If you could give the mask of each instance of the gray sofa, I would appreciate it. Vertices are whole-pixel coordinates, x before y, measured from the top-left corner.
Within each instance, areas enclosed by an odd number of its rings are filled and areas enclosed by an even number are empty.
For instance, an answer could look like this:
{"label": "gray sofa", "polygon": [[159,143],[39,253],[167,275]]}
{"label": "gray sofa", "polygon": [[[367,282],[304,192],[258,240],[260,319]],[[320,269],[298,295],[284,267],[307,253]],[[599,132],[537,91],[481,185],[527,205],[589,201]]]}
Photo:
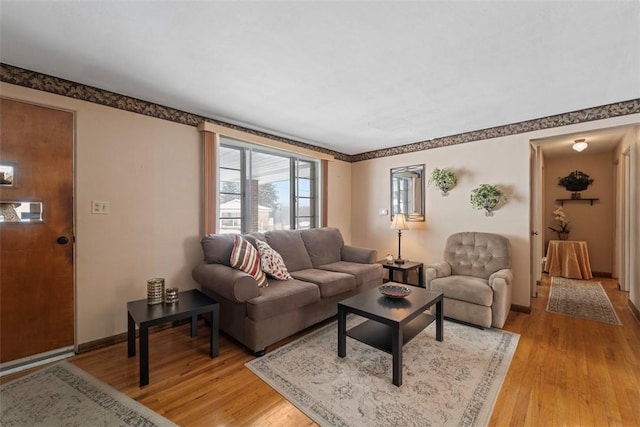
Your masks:
{"label": "gray sofa", "polygon": [[220,329],[246,346],[257,355],[265,354],[266,347],[310,326],[337,314],[337,302],[357,293],[382,284],[382,266],[376,263],[377,251],[345,245],[340,231],[335,228],[318,228],[320,229],[272,231],[243,235],[254,247],[256,239],[265,241],[281,255],[289,272],[294,279],[281,281],[269,278],[267,287],[258,287],[256,280],[249,274],[230,266],[230,258],[234,243],[234,236],[227,234],[214,234],[205,236],[201,241],[205,260],[193,269],[192,275],[201,286],[202,292],[220,302]]}

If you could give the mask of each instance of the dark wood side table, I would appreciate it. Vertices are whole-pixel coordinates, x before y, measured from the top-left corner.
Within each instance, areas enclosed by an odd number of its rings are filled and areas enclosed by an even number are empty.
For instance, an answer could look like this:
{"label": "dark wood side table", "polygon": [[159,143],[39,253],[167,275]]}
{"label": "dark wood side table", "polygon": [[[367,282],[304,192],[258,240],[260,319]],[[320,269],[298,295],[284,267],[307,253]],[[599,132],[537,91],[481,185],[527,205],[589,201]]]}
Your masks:
{"label": "dark wood side table", "polygon": [[151,326],[184,319],[191,317],[191,336],[196,338],[198,314],[211,313],[210,336],[210,357],[214,359],[218,354],[219,303],[204,294],[196,289],[178,293],[178,302],[171,304],[163,304],[147,305],[147,299],[138,300],[127,303],[128,317],[128,357],[136,356],[135,333],[135,324],[139,325],[140,351],[140,387],[149,384],[149,355],[148,328]]}
{"label": "dark wood side table", "polygon": [[424,267],[423,263],[409,261],[405,261],[403,264],[389,263],[386,260],[376,261],[381,264],[385,269],[389,270],[389,281],[394,281],[394,272],[398,271],[402,272],[402,284],[408,284],[408,273],[411,271],[416,270],[418,275],[418,285],[421,287],[425,287],[424,282]]}

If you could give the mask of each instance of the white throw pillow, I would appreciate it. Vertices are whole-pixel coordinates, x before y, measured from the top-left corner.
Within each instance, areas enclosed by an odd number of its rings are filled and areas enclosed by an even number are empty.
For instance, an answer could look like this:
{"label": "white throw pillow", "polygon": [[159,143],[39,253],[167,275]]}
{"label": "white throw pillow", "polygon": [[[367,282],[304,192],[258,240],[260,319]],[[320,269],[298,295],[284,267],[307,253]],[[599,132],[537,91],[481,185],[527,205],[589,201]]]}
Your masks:
{"label": "white throw pillow", "polygon": [[293,277],[289,273],[283,260],[280,254],[272,248],[264,241],[256,240],[256,244],[259,252],[262,269],[264,272],[278,280],[293,280]]}

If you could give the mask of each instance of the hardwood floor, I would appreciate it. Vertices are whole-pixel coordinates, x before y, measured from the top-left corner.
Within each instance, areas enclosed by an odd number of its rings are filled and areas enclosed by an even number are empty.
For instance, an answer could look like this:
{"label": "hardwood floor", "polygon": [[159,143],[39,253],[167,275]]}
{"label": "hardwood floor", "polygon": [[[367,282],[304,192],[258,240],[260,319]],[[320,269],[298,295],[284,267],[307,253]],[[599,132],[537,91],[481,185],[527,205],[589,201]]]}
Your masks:
{"label": "hardwood floor", "polygon": [[[627,307],[628,294],[618,291],[616,280],[598,278],[605,288],[624,326],[616,326],[545,312],[550,280],[545,277],[539,287],[539,296],[532,300],[532,314],[511,312],[504,329],[521,334],[517,350],[499,396],[490,422],[491,426],[605,426],[640,426],[640,326]],[[191,339],[188,324],[156,332],[150,336],[150,385],[138,388],[138,358],[127,358],[126,342],[121,343],[75,356],[69,359],[74,364],[178,424],[184,426],[250,426],[298,426],[317,425],[242,365],[254,357],[223,334],[220,340],[220,355],[214,359],[209,359],[206,326],[202,325],[199,338]],[[1,378],[4,383],[25,373],[18,373]],[[280,346],[298,336],[282,341]]]}
{"label": "hardwood floor", "polygon": [[544,277],[538,289],[538,297],[532,300],[532,311],[531,315],[511,312],[504,329],[521,334],[517,350],[495,406],[490,425],[540,426],[640,426],[640,326],[627,306],[628,294],[617,290],[617,280],[596,278],[604,287],[623,325],[615,326],[546,312],[549,289],[549,277]]}

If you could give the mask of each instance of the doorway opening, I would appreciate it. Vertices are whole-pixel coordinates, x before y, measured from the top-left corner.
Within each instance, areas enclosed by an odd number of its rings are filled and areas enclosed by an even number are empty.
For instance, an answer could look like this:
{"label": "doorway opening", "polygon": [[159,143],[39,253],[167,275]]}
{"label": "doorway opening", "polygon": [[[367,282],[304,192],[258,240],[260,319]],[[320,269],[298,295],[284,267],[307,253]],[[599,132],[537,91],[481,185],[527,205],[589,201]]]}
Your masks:
{"label": "doorway opening", "polygon": [[[570,239],[585,242],[588,247],[593,276],[617,278],[621,290],[629,290],[629,271],[631,264],[629,251],[630,243],[629,229],[632,218],[630,206],[630,197],[636,185],[631,179],[630,148],[637,137],[637,127],[630,125],[566,134],[531,141],[532,152],[531,189],[532,200],[531,209],[531,253],[532,272],[531,295],[537,296],[537,286],[545,269],[545,259],[549,241],[560,238],[557,232],[561,225],[557,215],[558,206],[566,218]],[[577,192],[560,185],[560,179],[575,172],[587,174],[593,181],[584,190]],[[588,143],[586,148],[579,152],[573,147],[576,141]]]}

